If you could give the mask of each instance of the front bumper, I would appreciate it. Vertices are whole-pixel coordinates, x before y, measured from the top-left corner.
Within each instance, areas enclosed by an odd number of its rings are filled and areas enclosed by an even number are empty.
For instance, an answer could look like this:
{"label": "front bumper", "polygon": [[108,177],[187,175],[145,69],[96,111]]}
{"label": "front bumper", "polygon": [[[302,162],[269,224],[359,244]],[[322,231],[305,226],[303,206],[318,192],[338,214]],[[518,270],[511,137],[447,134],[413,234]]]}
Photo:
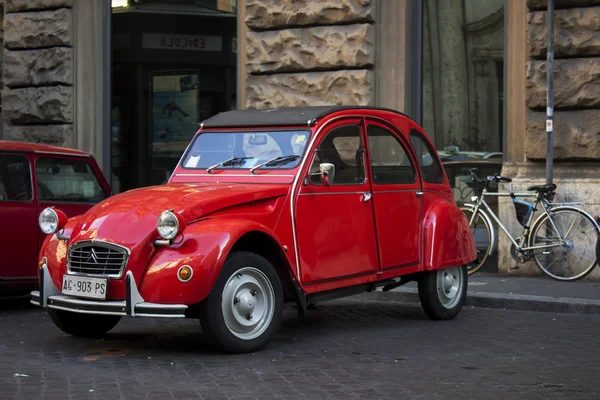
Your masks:
{"label": "front bumper", "polygon": [[45,264],[40,270],[40,290],[31,292],[31,303],[42,307],[86,314],[109,315],[139,317],[184,318],[187,309],[187,305],[175,304],[162,304],[145,302],[139,292],[133,275],[131,271],[127,272],[125,277],[126,283],[126,300],[106,301],[83,299],[71,296],[63,295],[59,289],[53,283]]}

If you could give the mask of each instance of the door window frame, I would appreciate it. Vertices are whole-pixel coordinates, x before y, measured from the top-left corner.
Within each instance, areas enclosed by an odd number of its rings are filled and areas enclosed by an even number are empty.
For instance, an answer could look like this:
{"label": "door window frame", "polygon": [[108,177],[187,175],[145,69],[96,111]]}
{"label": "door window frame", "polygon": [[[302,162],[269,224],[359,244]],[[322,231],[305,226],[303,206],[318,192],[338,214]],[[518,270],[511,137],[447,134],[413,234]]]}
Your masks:
{"label": "door window frame", "polygon": [[[36,172],[36,190],[37,188],[37,163],[40,158],[48,159],[69,160],[79,160],[88,165],[99,187],[106,196],[101,202],[112,196],[112,191],[108,191],[102,180],[102,171],[96,168],[89,158],[76,156],[66,156],[62,155],[58,156],[50,153],[51,154],[42,154],[35,157],[33,166]],[[39,195],[37,198],[38,202],[55,204],[68,204],[87,205],[96,204],[99,202],[93,203],[89,201],[81,202],[63,200],[55,200],[39,199]],[[37,189],[35,193],[38,193]]]}
{"label": "door window frame", "polygon": [[[365,122],[363,117],[355,116],[350,116],[334,122],[327,126],[326,130],[315,139],[315,142],[310,150],[307,166],[304,175],[304,187],[320,188],[326,190],[334,190],[338,187],[362,187],[370,183],[370,170],[368,166],[369,161],[367,152]],[[362,182],[336,184],[334,178],[334,183],[328,187],[321,184],[314,183],[310,176],[312,166],[315,161],[319,147],[332,131],[345,126],[355,126],[359,128],[362,151],[363,167],[363,178]]]}
{"label": "door window frame", "polygon": [[35,190],[36,186],[34,183],[34,176],[32,164],[30,157],[26,154],[21,152],[6,151],[1,151],[0,156],[4,156],[8,155],[17,156],[23,157],[27,161],[29,169],[31,196],[28,200],[14,200],[12,199],[8,200],[0,199],[0,203],[6,203],[11,202],[24,204],[36,202],[35,201],[37,198],[37,191]]}
{"label": "door window frame", "polygon": [[[375,118],[368,118],[367,116],[365,123],[364,132],[366,139],[366,150],[368,162],[368,172],[373,186],[381,187],[388,185],[412,185],[419,184],[421,187],[421,173],[417,158],[415,159],[413,148],[400,131],[392,123]],[[415,180],[410,183],[376,183],[372,177],[371,152],[370,148],[368,146],[368,124],[372,124],[388,131],[400,144],[405,153],[408,157],[412,168],[415,174]]]}

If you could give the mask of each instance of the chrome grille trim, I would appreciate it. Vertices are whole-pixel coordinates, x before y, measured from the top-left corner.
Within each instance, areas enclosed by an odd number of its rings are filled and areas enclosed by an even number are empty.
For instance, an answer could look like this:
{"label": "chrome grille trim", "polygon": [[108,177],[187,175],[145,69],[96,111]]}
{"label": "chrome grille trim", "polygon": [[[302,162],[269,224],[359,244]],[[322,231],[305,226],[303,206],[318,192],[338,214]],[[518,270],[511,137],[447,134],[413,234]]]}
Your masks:
{"label": "chrome grille trim", "polygon": [[[111,278],[118,279],[122,277],[129,259],[130,254],[130,250],[123,246],[99,240],[88,240],[78,242],[70,246],[67,252],[67,273],[74,275],[79,275]],[[94,250],[94,255],[92,258],[92,250]]]}

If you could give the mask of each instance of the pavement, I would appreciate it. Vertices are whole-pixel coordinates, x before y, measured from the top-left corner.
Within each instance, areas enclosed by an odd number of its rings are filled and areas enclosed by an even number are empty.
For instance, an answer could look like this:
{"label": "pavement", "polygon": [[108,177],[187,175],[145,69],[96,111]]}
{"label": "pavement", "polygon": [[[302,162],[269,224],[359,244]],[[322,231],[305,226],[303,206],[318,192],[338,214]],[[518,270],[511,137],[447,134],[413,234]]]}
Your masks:
{"label": "pavement", "polygon": [[320,304],[308,312],[305,321],[299,321],[293,308],[286,310],[281,328],[267,347],[259,352],[240,355],[228,355],[215,351],[204,336],[197,320],[124,319],[102,339],[75,338],[58,331],[44,310],[24,302],[19,305],[0,305],[0,396],[1,400],[60,399],[113,399],[306,400],[444,399],[529,400],[599,399],[600,315],[520,311],[464,307],[455,319],[447,321],[430,321],[419,305],[392,302],[341,299]]}
{"label": "pavement", "polygon": [[[520,310],[586,314],[600,314],[600,281],[581,280],[572,282],[564,282],[545,277],[530,277],[478,272],[468,277],[468,290],[465,306]],[[353,296],[354,299],[363,300],[391,301],[409,303],[419,303],[416,281],[384,293],[379,289],[374,292]]]}

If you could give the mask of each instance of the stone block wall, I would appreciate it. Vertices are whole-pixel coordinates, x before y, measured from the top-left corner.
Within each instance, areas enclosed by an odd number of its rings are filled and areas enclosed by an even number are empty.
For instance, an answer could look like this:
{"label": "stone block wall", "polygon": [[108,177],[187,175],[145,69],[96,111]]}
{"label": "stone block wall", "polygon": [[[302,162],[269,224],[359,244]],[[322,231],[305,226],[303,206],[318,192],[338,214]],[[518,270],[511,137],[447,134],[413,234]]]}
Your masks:
{"label": "stone block wall", "polygon": [[40,142],[69,147],[73,145],[73,35],[72,12],[73,0],[5,0],[3,80],[4,87],[2,93],[4,139]]}
{"label": "stone block wall", "polygon": [[247,52],[246,69],[247,73],[246,108],[262,108],[338,104],[373,105],[375,94],[374,69],[375,57],[374,0],[297,0],[291,1],[269,0],[246,0]]}
{"label": "stone block wall", "polygon": [[[554,159],[553,180],[558,186],[555,202],[583,201],[585,210],[592,215],[600,213],[600,0],[556,0],[554,20],[555,27],[554,38],[555,65],[554,80],[554,130],[553,145]],[[513,139],[524,145],[524,158],[504,165],[502,174],[513,178],[512,184],[506,186],[515,192],[524,191],[531,185],[546,183],[546,137],[545,122],[546,116],[547,70],[546,66],[547,48],[547,0],[527,0],[527,20],[526,47],[527,51],[525,100],[526,114],[525,132],[512,132]],[[537,275],[542,274],[534,262],[518,263],[510,257],[511,244],[503,233],[499,233],[499,270],[504,273],[524,275]],[[500,218],[514,236],[520,236],[523,228],[516,222],[514,207],[510,198],[499,198]],[[600,268],[595,268],[587,279],[600,280]],[[584,255],[592,259],[596,257],[594,253]],[[589,235],[590,240],[594,241],[594,235]]]}
{"label": "stone block wall", "polygon": [[[600,124],[598,118],[600,111],[600,0],[578,0],[576,1],[558,1],[555,13],[555,72],[554,76],[555,116],[555,128],[554,151],[557,160],[600,160]],[[539,122],[545,119],[546,109],[546,92],[547,20],[546,1],[528,0],[529,5],[527,44],[528,51],[526,104],[528,108],[527,133],[525,144],[525,153],[528,160],[545,160],[546,139],[545,124]]]}

